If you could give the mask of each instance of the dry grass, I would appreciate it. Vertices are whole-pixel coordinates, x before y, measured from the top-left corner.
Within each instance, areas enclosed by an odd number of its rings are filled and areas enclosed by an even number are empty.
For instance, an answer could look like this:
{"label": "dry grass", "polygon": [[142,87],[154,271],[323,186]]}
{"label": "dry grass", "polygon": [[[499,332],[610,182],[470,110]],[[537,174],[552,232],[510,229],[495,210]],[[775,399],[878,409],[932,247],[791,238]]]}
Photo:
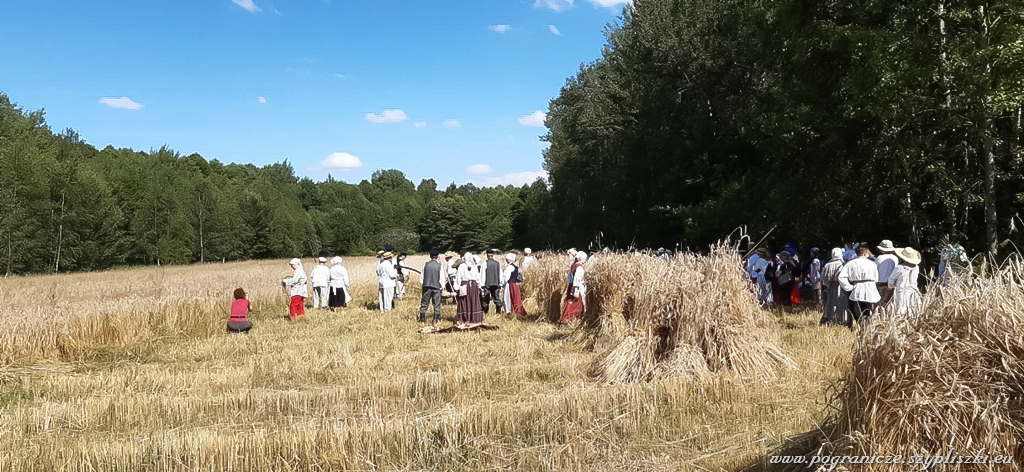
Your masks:
{"label": "dry grass", "polygon": [[[1019,460],[1024,457],[1024,300],[1021,283],[1024,265],[1013,263],[1000,272],[983,278],[962,280],[927,295],[919,316],[910,318],[882,316],[870,323],[857,339],[853,352],[853,366],[845,381],[845,387],[834,399],[839,412],[822,426],[824,442],[806,444],[813,450],[820,446],[825,455],[862,455],[945,456],[953,449],[956,455],[973,455],[984,448],[988,456],[1010,455]],[[945,464],[929,469],[939,471],[980,470],[1019,470],[1019,464]],[[872,465],[859,470],[890,470],[882,465]]]}
{"label": "dry grass", "polygon": [[[365,308],[377,304],[372,259],[345,259],[355,283],[353,307],[343,312],[310,312],[307,322],[290,324],[285,317],[285,297],[276,282],[289,272],[284,260],[1,280],[4,367],[0,369],[0,470],[257,470],[732,470],[774,450],[795,432],[806,431],[825,420],[824,394],[847,369],[851,335],[843,329],[817,328],[817,312],[800,313],[768,328],[798,365],[769,379],[725,374],[698,379],[668,378],[645,383],[608,385],[593,382],[587,374],[595,354],[574,340],[572,327],[487,316],[501,330],[446,334],[418,334],[415,320],[419,293],[414,285],[395,311],[385,315]],[[246,287],[256,307],[250,335],[227,335],[224,328],[231,288]],[[568,264],[545,258],[552,275],[538,280],[562,286]],[[59,332],[76,348],[63,355],[54,340]],[[442,317],[454,318],[454,306],[446,305]],[[103,322],[118,336],[103,336]]]}
{"label": "dry grass", "polygon": [[670,263],[646,256],[617,255],[605,257],[588,268],[588,304],[584,327],[598,355],[591,370],[598,379],[611,382],[635,382],[670,376],[700,377],[712,372],[732,371],[742,376],[770,377],[796,364],[779,346],[774,321],[761,309],[748,289],[739,257],[724,247],[718,247],[709,255],[681,254]]}

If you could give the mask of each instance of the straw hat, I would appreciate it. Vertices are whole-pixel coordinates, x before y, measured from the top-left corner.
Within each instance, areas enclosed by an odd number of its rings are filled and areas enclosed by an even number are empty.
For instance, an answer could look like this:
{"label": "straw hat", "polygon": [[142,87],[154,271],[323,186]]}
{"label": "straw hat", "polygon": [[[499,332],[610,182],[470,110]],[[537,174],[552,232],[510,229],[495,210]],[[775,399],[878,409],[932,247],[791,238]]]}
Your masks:
{"label": "straw hat", "polygon": [[385,259],[392,258],[393,254],[390,252],[384,252],[381,257]]}
{"label": "straw hat", "polygon": [[920,263],[922,259],[920,253],[916,250],[911,247],[907,247],[903,248],[894,249],[898,258],[908,263],[916,265]]}
{"label": "straw hat", "polygon": [[886,252],[895,252],[899,250],[898,248],[894,247],[892,241],[885,239],[887,240],[882,240],[880,244],[877,248],[881,251]]}
{"label": "straw hat", "polygon": [[444,258],[447,259],[457,256],[456,255],[453,251],[446,251],[444,254]]}

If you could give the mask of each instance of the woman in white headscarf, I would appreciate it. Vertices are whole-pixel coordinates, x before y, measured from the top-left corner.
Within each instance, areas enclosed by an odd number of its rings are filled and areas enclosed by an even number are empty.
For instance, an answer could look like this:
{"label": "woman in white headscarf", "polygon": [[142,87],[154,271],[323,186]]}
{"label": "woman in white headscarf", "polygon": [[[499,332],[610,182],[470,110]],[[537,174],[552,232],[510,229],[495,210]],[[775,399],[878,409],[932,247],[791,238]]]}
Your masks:
{"label": "woman in white headscarf", "polygon": [[570,270],[571,278],[567,290],[566,303],[558,323],[567,323],[581,316],[585,309],[586,288],[584,263],[587,259],[587,253],[584,251],[579,251],[574,254],[575,262]]}
{"label": "woman in white headscarf", "polygon": [[481,275],[477,267],[480,258],[467,251],[458,267],[456,277],[457,294],[456,298],[457,308],[457,323],[479,323],[483,321],[483,312],[481,294],[479,286]]}
{"label": "woman in white headscarf", "polygon": [[348,288],[350,284],[349,276],[346,268],[342,265],[343,259],[337,256],[331,259],[331,264],[329,280],[329,290],[328,305],[333,312],[336,308],[345,308],[351,300]]}
{"label": "woman in white headscarf", "polygon": [[502,283],[504,295],[504,301],[508,315],[525,316],[526,312],[523,306],[521,294],[521,271],[516,254],[512,253],[508,253],[505,257],[507,265],[502,274]]}
{"label": "woman in white headscarf", "polygon": [[832,248],[831,253],[831,259],[821,270],[820,280],[822,285],[824,310],[823,316],[820,321],[820,325],[829,324],[846,325],[849,293],[842,290],[838,277],[844,264],[844,251],[840,248]]}
{"label": "woman in white headscarf", "polygon": [[308,279],[304,271],[301,260],[302,259],[294,258],[289,261],[290,266],[293,270],[293,275],[282,280],[282,285],[289,289],[290,296],[289,311],[289,316],[292,321],[304,317],[304,299],[309,296],[307,287]]}

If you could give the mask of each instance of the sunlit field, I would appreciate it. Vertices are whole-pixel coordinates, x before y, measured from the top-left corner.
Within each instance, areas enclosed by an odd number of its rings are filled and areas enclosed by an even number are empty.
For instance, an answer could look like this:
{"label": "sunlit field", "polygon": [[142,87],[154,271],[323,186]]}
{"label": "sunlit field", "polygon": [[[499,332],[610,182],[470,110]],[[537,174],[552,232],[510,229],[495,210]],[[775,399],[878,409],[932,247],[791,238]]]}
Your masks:
{"label": "sunlit field", "polygon": [[[291,324],[287,317],[287,296],[278,281],[291,273],[285,260],[136,269],[109,272],[2,279],[2,375],[0,383],[0,470],[610,470],[733,470],[758,463],[792,437],[815,429],[831,412],[825,403],[849,368],[853,335],[841,328],[819,328],[816,309],[770,314],[772,335],[796,365],[773,376],[744,376],[727,371],[697,378],[673,377],[638,383],[605,383],[591,376],[595,352],[575,324],[557,326],[538,314],[518,321],[490,313],[485,319],[499,330],[428,334],[418,333],[419,286],[413,282],[393,313],[378,313],[373,258],[346,258],[356,297],[348,309],[336,312],[307,310],[306,320]],[[233,288],[244,287],[254,304],[253,329],[248,335],[229,335],[224,331]],[[450,301],[442,312],[442,324],[452,324],[456,310]],[[425,258],[417,257],[408,265],[420,268]],[[526,306],[537,312],[538,302],[531,300]]]}

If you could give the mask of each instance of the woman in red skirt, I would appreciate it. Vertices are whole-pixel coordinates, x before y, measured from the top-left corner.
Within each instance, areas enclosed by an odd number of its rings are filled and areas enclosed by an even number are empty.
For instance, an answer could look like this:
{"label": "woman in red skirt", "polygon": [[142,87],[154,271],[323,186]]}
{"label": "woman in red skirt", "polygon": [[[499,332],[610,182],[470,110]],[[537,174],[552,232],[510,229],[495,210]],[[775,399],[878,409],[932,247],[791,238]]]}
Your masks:
{"label": "woman in red skirt", "polygon": [[575,260],[570,271],[571,275],[567,289],[566,303],[558,323],[567,323],[581,316],[585,309],[586,287],[584,279],[585,271],[583,265],[587,257],[586,251],[579,251],[575,253]]}

